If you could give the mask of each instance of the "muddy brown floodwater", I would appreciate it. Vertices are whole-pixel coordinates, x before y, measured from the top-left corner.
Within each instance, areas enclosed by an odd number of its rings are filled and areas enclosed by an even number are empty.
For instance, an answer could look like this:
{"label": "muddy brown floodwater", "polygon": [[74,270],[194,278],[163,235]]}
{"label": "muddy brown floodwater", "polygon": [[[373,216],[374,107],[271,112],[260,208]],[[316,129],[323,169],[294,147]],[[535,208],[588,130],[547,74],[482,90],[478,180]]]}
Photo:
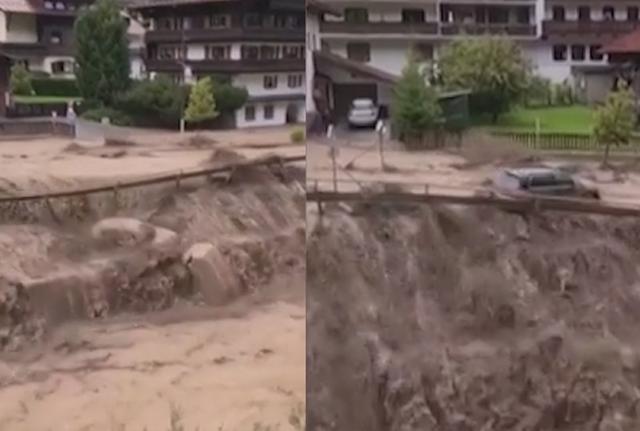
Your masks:
{"label": "muddy brown floodwater", "polygon": [[198,180],[183,182],[178,190],[174,184],[59,200],[2,204],[0,232],[0,429],[20,431],[71,430],[168,430],[172,414],[188,430],[202,429],[249,430],[256,424],[291,429],[290,416],[301,417],[305,398],[304,215],[303,171],[297,168],[285,169],[249,168],[238,170],[229,183]]}
{"label": "muddy brown floodwater", "polygon": [[394,431],[407,430],[539,430],[640,430],[638,403],[640,399],[640,271],[640,222],[634,220],[557,214],[517,215],[490,209],[392,207],[381,205],[328,207],[321,220],[309,209],[308,240],[308,339],[313,340],[308,351],[308,430]]}

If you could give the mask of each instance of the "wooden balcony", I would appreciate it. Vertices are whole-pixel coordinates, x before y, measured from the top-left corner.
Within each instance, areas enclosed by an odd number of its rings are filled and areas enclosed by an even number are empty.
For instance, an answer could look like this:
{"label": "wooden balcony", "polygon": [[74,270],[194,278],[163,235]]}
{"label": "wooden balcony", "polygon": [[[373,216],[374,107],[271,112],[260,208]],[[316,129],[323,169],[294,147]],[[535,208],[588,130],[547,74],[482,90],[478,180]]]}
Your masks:
{"label": "wooden balcony", "polygon": [[44,56],[48,55],[73,56],[74,52],[74,49],[72,45],[61,45],[46,43],[37,43],[0,43],[0,53],[10,56]]}
{"label": "wooden balcony", "polygon": [[[251,60],[248,60],[186,60],[185,63],[191,67],[193,73],[220,73],[224,74],[239,73],[286,72],[296,72],[305,70],[305,64],[304,59]],[[148,71],[159,72],[179,72],[184,69],[180,61],[172,60],[166,60],[146,59],[146,67]]]}
{"label": "wooden balcony", "polygon": [[536,29],[535,25],[523,24],[506,24],[484,23],[471,23],[467,24],[459,23],[441,23],[440,26],[442,35],[450,36],[457,35],[504,35],[522,37],[536,37]]}
{"label": "wooden balcony", "polygon": [[252,41],[293,42],[298,41],[303,42],[305,38],[304,29],[251,28],[239,27],[230,27],[232,28],[214,29],[205,28],[178,30],[151,30],[145,33],[145,38],[146,42],[175,43],[182,41],[183,36],[185,42],[205,42]]}
{"label": "wooden balcony", "polygon": [[610,34],[615,35],[627,33],[632,31],[640,27],[640,22],[628,21],[557,21],[545,20],[542,27],[544,36],[588,35]]}
{"label": "wooden balcony", "polygon": [[429,34],[436,35],[438,32],[438,26],[437,22],[412,23],[394,22],[375,22],[359,23],[337,22],[322,22],[320,25],[321,32],[326,33],[359,34]]}

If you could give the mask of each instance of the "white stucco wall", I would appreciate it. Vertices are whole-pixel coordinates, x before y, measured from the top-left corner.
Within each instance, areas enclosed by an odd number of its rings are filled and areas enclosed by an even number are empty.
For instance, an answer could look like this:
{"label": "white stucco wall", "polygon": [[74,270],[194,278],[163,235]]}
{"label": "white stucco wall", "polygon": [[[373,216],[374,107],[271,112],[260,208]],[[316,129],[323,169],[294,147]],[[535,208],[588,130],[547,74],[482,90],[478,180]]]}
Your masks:
{"label": "white stucco wall", "polygon": [[38,38],[36,24],[36,16],[28,14],[6,14],[4,26],[6,32],[5,39],[6,42],[21,43],[34,43],[38,41]]}
{"label": "white stucco wall", "polygon": [[[255,120],[251,121],[247,121],[245,118],[245,107],[242,108],[236,111],[236,127],[241,128],[263,127],[270,126],[277,126],[286,124],[286,114],[288,102],[256,103],[248,102],[246,106],[255,106]],[[272,119],[264,119],[264,106],[269,104],[274,106],[274,114]],[[302,106],[302,101],[298,110],[304,112],[304,106]]]}
{"label": "white stucco wall", "polygon": [[[232,81],[234,86],[246,88],[250,96],[285,95],[297,94],[301,95],[305,94],[305,81],[303,72],[292,72],[288,73],[251,74],[238,74],[233,76]],[[277,87],[272,89],[264,89],[264,75],[274,75],[278,77]],[[288,75],[302,75],[302,86],[294,88],[288,88]]]}
{"label": "white stucco wall", "polygon": [[52,71],[52,63],[60,61],[70,62],[73,66],[74,61],[75,61],[73,57],[63,56],[48,56],[43,58],[42,63],[42,70],[50,74],[55,78],[61,78],[70,79],[74,78],[73,68],[71,65],[71,71],[67,73],[58,73],[54,74]]}
{"label": "white stucco wall", "polygon": [[[373,40],[369,42],[370,44],[370,60],[367,64],[371,66],[395,75],[400,75],[407,61],[409,51],[411,46],[411,42],[406,40],[402,41],[401,40],[395,41]],[[331,52],[346,58],[347,56],[347,41],[330,41],[329,45]]]}
{"label": "white stucco wall", "polygon": [[133,79],[143,79],[145,75],[145,71],[144,62],[142,58],[138,56],[130,56],[130,77]]}
{"label": "white stucco wall", "polygon": [[313,81],[315,73],[313,55],[313,51],[319,50],[321,46],[319,27],[319,17],[315,14],[307,11],[306,18],[306,40],[305,63],[305,87],[306,91],[305,98],[305,108],[306,112],[315,112],[316,109],[312,94],[313,90]]}
{"label": "white stucco wall", "polygon": [[585,61],[575,61],[570,59],[570,45],[568,48],[568,59],[564,61],[555,61],[553,58],[553,44],[546,42],[537,42],[539,43],[528,44],[523,47],[523,54],[531,61],[535,68],[536,73],[550,80],[555,83],[560,83],[566,79],[572,80],[571,71],[572,66],[607,66],[607,60],[598,61],[589,60],[589,46],[585,47]]}
{"label": "white stucco wall", "polygon": [[0,11],[0,42],[6,42],[7,36],[7,26],[6,22],[7,18],[6,13],[2,11]]}

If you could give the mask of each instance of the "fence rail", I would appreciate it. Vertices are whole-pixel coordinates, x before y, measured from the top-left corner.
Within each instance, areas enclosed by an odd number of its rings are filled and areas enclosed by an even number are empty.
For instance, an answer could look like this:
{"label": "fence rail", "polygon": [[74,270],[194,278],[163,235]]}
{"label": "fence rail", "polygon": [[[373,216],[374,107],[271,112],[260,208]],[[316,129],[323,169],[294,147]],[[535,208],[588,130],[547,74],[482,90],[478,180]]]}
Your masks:
{"label": "fence rail", "polygon": [[[307,200],[316,202],[320,205],[326,202],[342,202],[346,201],[361,202],[393,202],[423,204],[453,204],[475,206],[494,206],[505,210],[517,212],[546,211],[555,211],[604,215],[622,217],[640,217],[640,207],[636,207],[606,204],[602,202],[577,199],[542,197],[532,197],[512,199],[494,196],[471,195],[467,196],[424,193],[398,192],[342,192],[314,190],[307,192]],[[425,183],[425,189],[429,186]]]}
{"label": "fence rail", "polygon": [[204,176],[223,173],[232,173],[239,169],[246,167],[252,167],[292,163],[305,161],[306,156],[298,156],[282,157],[275,155],[240,163],[234,163],[218,167],[187,172],[181,172],[126,182],[121,182],[114,184],[81,189],[39,194],[0,197],[0,203],[61,198],[92,194],[158,184],[168,182],[179,182],[182,180]]}
{"label": "fence rail", "polygon": [[[594,152],[603,152],[603,145],[596,141],[593,136],[585,134],[547,133],[537,134],[533,132],[493,132],[494,136],[502,137],[523,145],[530,150],[555,151]],[[634,138],[629,144],[623,145],[611,145],[611,152],[624,152],[629,153],[637,151],[640,146],[640,140]]]}

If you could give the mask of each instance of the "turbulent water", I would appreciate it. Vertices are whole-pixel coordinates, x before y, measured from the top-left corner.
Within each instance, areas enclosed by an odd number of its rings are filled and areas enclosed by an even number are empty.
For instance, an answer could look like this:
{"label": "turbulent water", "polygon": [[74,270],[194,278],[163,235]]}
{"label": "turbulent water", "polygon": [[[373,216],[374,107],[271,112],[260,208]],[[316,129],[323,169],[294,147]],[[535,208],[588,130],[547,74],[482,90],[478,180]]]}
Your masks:
{"label": "turbulent water", "polygon": [[637,263],[640,257],[640,223],[634,220],[552,214],[522,216],[489,209],[471,210],[460,208],[394,208],[381,206],[336,208],[310,223],[307,242],[309,429],[369,431],[440,430],[640,430],[637,406],[640,396],[640,320],[640,276]]}
{"label": "turbulent water", "polygon": [[[276,275],[304,267],[304,198],[299,170],[293,169],[275,172],[260,168],[246,168],[236,172],[230,183],[186,181],[178,188],[174,184],[118,191],[85,197],[5,204],[0,210],[5,221],[0,227],[0,312],[0,349],[16,349],[31,340],[40,339],[52,325],[73,319],[102,318],[124,311],[140,312],[170,308],[179,297],[207,302],[224,294],[224,300],[252,293],[269,284]],[[197,267],[191,261],[203,247],[210,250]],[[200,244],[191,252],[193,244]]]}

